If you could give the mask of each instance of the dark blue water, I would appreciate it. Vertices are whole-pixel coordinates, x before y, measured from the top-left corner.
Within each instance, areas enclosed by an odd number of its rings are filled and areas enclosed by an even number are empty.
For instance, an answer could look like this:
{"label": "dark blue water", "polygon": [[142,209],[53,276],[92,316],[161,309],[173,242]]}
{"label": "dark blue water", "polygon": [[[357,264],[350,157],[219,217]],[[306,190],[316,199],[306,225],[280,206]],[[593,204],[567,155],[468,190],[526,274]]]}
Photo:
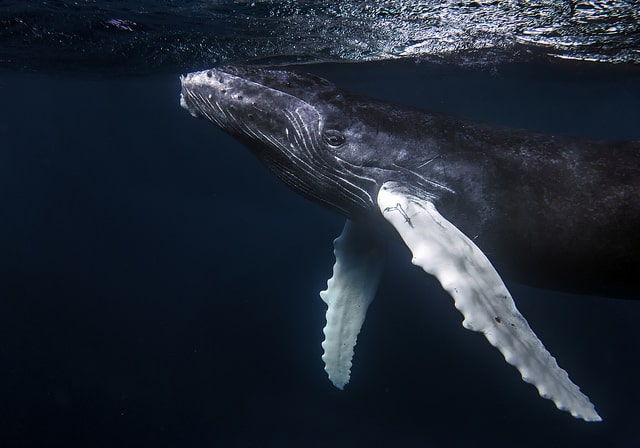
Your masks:
{"label": "dark blue water", "polygon": [[[0,434],[3,446],[347,446],[574,446],[638,447],[638,362],[640,302],[567,295],[510,284],[516,303],[543,341],[595,403],[605,423],[588,424],[575,420],[538,396],[484,339],[461,328],[461,317],[434,282],[410,264],[408,251],[394,246],[378,296],[359,339],[351,383],[343,393],[329,385],[320,359],[324,308],[317,292],[325,287],[333,262],[331,241],[341,230],[343,219],[290,193],[241,146],[206,122],[195,120],[178,106],[179,81],[175,76],[114,79],[6,73],[1,74],[0,229]],[[546,131],[598,137],[638,137],[640,90],[637,71],[567,67],[503,66],[489,72],[440,66],[397,64],[307,67],[345,86],[462,115]]]}
{"label": "dark blue water", "polygon": [[[459,313],[433,280],[411,265],[408,251],[393,245],[377,298],[372,305],[356,349],[351,383],[342,393],[331,386],[323,370],[321,342],[325,308],[317,293],[325,287],[333,265],[332,241],[341,231],[343,219],[289,192],[239,144],[205,121],[195,120],[178,105],[180,70],[134,47],[132,59],[113,59],[103,46],[85,57],[56,46],[54,39],[47,44],[4,46],[2,51],[16,50],[22,59],[4,59],[0,79],[0,411],[0,447],[116,446],[219,447],[441,447],[640,446],[640,393],[637,388],[640,302],[565,294],[508,283],[519,308],[550,351],[590,397],[605,421],[597,425],[578,421],[541,398],[482,336],[462,329]],[[488,64],[466,68],[454,63],[383,62],[303,67],[346,87],[374,96],[485,121],[551,133],[594,138],[640,139],[640,74],[636,66],[561,62]],[[84,18],[82,6],[50,1],[54,27],[64,26],[54,16],[65,8]],[[126,62],[120,73],[146,72],[145,76],[110,77],[101,69],[114,61]],[[109,2],[105,17],[128,19],[124,2]],[[232,26],[225,33],[250,41],[251,28]],[[184,69],[205,68],[205,62],[187,58]],[[246,8],[252,6],[218,2],[215,7]],[[35,24],[49,24],[39,15]],[[4,2],[13,9],[21,2]]]}

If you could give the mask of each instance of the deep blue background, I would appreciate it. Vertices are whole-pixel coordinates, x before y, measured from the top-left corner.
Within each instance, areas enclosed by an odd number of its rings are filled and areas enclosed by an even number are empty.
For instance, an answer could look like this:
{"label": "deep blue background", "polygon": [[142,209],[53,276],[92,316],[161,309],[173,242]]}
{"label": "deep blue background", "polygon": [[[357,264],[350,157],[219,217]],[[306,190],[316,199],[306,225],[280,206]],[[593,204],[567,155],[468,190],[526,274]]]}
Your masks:
{"label": "deep blue background", "polygon": [[[343,393],[334,389],[326,378],[320,358],[324,309],[317,292],[325,288],[333,264],[332,239],[340,233],[343,219],[289,192],[243,148],[207,122],[196,120],[178,106],[178,75],[123,79],[0,73],[0,78],[0,446],[217,446],[330,447],[377,446],[430,447],[594,446],[640,447],[639,334],[640,302],[576,296],[509,284],[519,307],[547,347],[595,403],[605,423],[588,425],[556,410],[551,402],[541,399],[479,334],[465,331],[450,298],[426,274],[411,265],[408,251],[393,243],[382,284],[359,339],[351,383]],[[368,94],[479,119],[538,130],[591,137],[640,138],[640,75],[638,70],[580,65],[506,66],[479,71],[408,63],[304,67]]]}

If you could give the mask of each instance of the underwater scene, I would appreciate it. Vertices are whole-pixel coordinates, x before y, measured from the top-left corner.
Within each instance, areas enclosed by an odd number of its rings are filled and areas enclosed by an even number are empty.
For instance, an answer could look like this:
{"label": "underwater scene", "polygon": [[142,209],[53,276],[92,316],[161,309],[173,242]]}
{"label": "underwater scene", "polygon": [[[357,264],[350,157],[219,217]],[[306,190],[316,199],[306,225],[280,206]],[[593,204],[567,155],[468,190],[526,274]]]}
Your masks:
{"label": "underwater scene", "polygon": [[0,447],[355,447],[640,447],[640,360],[640,13],[636,0],[432,1],[5,1],[0,4]]}

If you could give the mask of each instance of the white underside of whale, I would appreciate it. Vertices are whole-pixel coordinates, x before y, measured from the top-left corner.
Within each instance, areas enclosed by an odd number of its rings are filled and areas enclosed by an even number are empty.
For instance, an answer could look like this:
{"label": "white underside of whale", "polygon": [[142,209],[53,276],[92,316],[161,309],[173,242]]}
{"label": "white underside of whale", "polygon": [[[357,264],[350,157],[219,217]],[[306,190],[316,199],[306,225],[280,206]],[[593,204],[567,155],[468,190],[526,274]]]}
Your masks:
{"label": "white underside of whale", "polygon": [[[601,421],[592,403],[569,378],[567,374],[545,348],[518,310],[503,281],[483,252],[466,236],[439,213],[432,202],[414,196],[403,186],[394,182],[386,182],[380,190],[376,199],[382,215],[394,227],[413,255],[413,263],[435,277],[453,298],[456,307],[464,316],[463,325],[467,329],[483,333],[487,340],[501,352],[508,363],[516,367],[525,381],[534,385],[542,397],[552,400],[559,409],[568,411],[574,417],[589,421]],[[384,255],[384,245],[365,230],[348,222],[341,236],[335,240],[336,262],[327,289],[320,294],[328,306],[323,346],[325,369],[334,385],[341,389],[348,383],[356,341],[378,284]]]}

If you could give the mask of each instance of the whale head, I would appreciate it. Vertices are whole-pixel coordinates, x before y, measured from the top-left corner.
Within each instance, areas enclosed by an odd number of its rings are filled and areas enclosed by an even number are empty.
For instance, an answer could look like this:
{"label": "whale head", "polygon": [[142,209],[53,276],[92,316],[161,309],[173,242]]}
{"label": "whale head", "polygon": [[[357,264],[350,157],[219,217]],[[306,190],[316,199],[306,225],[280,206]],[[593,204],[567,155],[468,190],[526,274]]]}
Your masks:
{"label": "whale head", "polygon": [[[196,117],[207,119],[243,142],[282,180],[300,194],[352,218],[377,210],[375,198],[381,184],[389,178],[389,173],[397,171],[396,161],[390,158],[404,154],[391,139],[396,138],[405,120],[398,116],[397,109],[386,111],[384,102],[372,107],[370,99],[361,101],[354,95],[340,90],[332,83],[314,75],[246,67],[224,67],[182,75],[181,105]],[[385,133],[387,128],[393,128],[393,132]]]}

